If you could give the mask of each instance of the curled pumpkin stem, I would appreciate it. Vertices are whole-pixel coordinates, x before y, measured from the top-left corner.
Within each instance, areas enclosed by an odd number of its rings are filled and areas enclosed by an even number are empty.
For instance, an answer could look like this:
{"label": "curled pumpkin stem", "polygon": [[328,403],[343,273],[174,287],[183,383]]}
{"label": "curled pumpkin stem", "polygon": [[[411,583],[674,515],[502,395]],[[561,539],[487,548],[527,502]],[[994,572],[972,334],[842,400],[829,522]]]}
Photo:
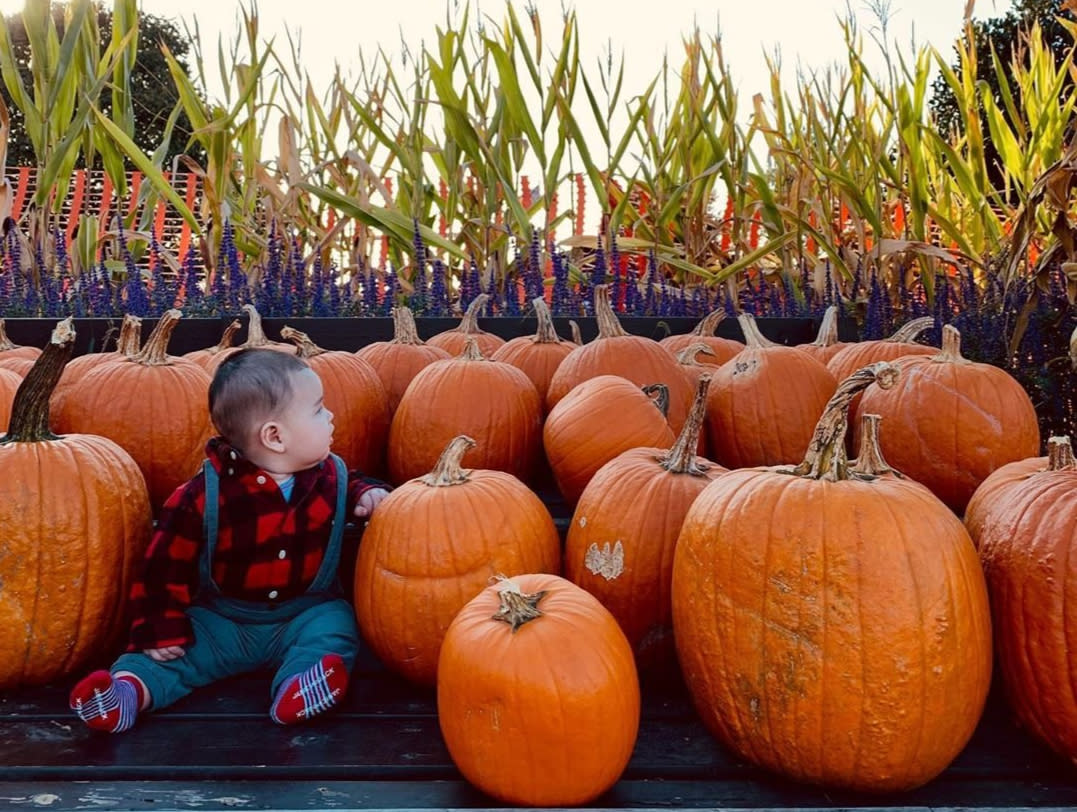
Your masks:
{"label": "curled pumpkin stem", "polygon": [[914,319],[905,324],[886,340],[888,341],[902,343],[914,343],[915,338],[923,331],[934,326],[934,317],[926,316]]}
{"label": "curled pumpkin stem", "polygon": [[691,335],[705,337],[715,337],[717,326],[725,319],[726,315],[724,308],[719,308],[707,314],[691,331]]}
{"label": "curled pumpkin stem", "polygon": [[669,390],[667,385],[658,383],[642,387],[642,391],[651,398],[655,405],[664,417],[668,418],[669,404]]}
{"label": "curled pumpkin stem", "polygon": [[533,343],[562,343],[562,339],[557,335],[550,310],[546,303],[544,298],[540,296],[531,300],[537,319],[537,327],[536,332],[532,339]]}
{"label": "curled pumpkin stem", "polygon": [[270,343],[264,332],[261,315],[252,304],[244,304],[241,309],[248,314],[249,320],[247,340],[241,346],[245,348],[250,347],[264,347]]}
{"label": "curled pumpkin stem", "polygon": [[888,362],[877,362],[858,370],[843,381],[828,402],[815,430],[813,437],[803,461],[795,467],[779,469],[787,473],[810,478],[840,481],[855,477],[860,479],[854,471],[850,471],[845,448],[845,438],[848,426],[848,411],[850,403],[856,395],[874,382],[884,389],[890,389],[900,376],[898,367]]}
{"label": "curled pumpkin stem", "polygon": [[167,350],[173,332],[182,315],[180,310],[173,308],[163,314],[154,328],[146,343],[139,352],[131,357],[132,361],[147,366],[157,366],[172,365],[173,359],[168,356]]}
{"label": "curled pumpkin stem", "polygon": [[712,376],[705,374],[698,380],[696,394],[691,411],[673,447],[658,460],[662,468],[672,473],[682,473],[694,476],[703,476],[712,467],[708,464],[700,464],[697,455],[698,443],[705,416],[707,395]]}
{"label": "curled pumpkin stem", "polygon": [[481,293],[476,296],[469,305],[461,320],[460,324],[449,332],[469,334],[484,333],[478,326],[477,321],[479,316],[479,312],[486,304],[490,298],[489,294]]}
{"label": "curled pumpkin stem", "polygon": [[237,319],[233,319],[231,323],[224,329],[220,340],[217,345],[208,349],[209,354],[214,355],[232,347],[234,343],[234,337],[241,327],[241,322]]}
{"label": "curled pumpkin stem", "polygon": [[500,602],[500,609],[492,616],[493,620],[509,623],[513,634],[528,622],[542,616],[543,612],[538,607],[538,603],[547,595],[546,591],[530,594],[522,593],[517,583],[509,579],[504,579],[499,590]]}
{"label": "curled pumpkin stem", "polygon": [[421,478],[425,484],[434,487],[443,487],[461,484],[468,481],[470,472],[462,468],[462,459],[468,450],[476,446],[476,441],[465,435],[458,435],[451,440],[439,458],[431,472]]}
{"label": "curled pumpkin stem", "polygon": [[297,347],[297,357],[304,359],[310,358],[328,352],[319,346],[305,333],[286,325],[281,330],[281,337],[286,340],[295,343]]}

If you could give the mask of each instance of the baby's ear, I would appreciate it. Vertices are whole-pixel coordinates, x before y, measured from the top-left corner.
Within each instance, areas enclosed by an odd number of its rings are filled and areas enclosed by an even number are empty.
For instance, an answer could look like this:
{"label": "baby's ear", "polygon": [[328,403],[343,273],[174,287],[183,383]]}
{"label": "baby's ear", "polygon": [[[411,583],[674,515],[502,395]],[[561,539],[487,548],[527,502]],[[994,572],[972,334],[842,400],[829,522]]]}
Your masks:
{"label": "baby's ear", "polygon": [[279,424],[273,421],[267,421],[261,425],[257,433],[258,442],[267,449],[271,451],[278,452],[284,451],[284,444],[280,426]]}

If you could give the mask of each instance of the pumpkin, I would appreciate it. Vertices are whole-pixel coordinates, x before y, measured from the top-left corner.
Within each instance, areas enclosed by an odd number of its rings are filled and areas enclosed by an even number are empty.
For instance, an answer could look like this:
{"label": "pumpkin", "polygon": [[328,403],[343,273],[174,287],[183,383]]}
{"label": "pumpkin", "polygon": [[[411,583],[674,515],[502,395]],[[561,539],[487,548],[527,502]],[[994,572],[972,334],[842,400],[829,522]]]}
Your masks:
{"label": "pumpkin", "polygon": [[286,326],[281,331],[282,338],[294,342],[299,356],[317,373],[323,385],[325,406],[333,413],[334,430],[332,443],[334,452],[343,458],[349,467],[371,473],[383,471],[390,418],[387,395],[379,377],[370,364],[348,351],[328,351],[318,346],[305,333]]}
{"label": "pumpkin", "polygon": [[[921,317],[912,320],[903,326],[887,339],[861,341],[848,344],[833,355],[826,363],[828,368],[837,380],[843,380],[860,368],[879,361],[892,361],[908,355],[934,356],[938,350],[931,346],[915,343],[914,339],[920,333],[934,325],[934,319],[930,317]],[[855,417],[855,405],[849,417]]]}
{"label": "pumpkin", "polygon": [[506,471],[526,481],[533,473],[540,454],[541,432],[541,402],[535,387],[523,372],[509,364],[485,359],[472,337],[460,357],[434,362],[420,371],[406,389],[391,423],[388,444],[388,463],[392,482],[399,483],[428,472],[438,460],[442,451],[453,437],[462,432],[474,437],[477,444],[464,461],[469,466]]}
{"label": "pumpkin", "polygon": [[23,378],[14,372],[4,369],[0,369],[0,426],[6,426],[11,416],[11,406],[17,390]]}
{"label": "pumpkin", "polygon": [[543,297],[537,297],[532,300],[538,323],[534,336],[523,336],[511,339],[495,350],[491,356],[491,360],[508,363],[522,370],[533,383],[545,404],[546,394],[553,376],[561,362],[575,347],[574,343],[566,341],[557,336],[549,309]]}
{"label": "pumpkin", "polygon": [[597,285],[594,290],[594,304],[598,335],[596,339],[572,350],[561,362],[550,383],[546,398],[546,407],[549,412],[576,386],[585,381],[600,375],[614,375],[622,377],[640,386],[661,384],[667,387],[669,400],[668,419],[674,435],[682,429],[691,405],[694,386],[669,352],[654,340],[641,336],[630,335],[623,329],[610,305],[607,285]]}
{"label": "pumpkin", "polygon": [[847,406],[855,393],[876,379],[881,386],[893,385],[898,369],[882,362],[859,371],[841,384],[820,420],[808,452],[800,465],[730,471],[709,484],[689,509],[675,551],[672,584],[674,638],[686,686],[706,727],[741,758],[798,780],[860,791],[887,792],[917,788],[942,772],[966,745],[980,718],[992,676],[991,628],[986,589],[971,540],[960,521],[927,489],[906,477],[871,475],[849,467],[845,449]]}
{"label": "pumpkin", "polygon": [[[664,415],[665,387],[660,384],[644,389],[621,377],[612,375],[600,375],[582,382],[554,406],[543,424],[542,439],[545,454],[559,491],[570,505],[575,505],[587,484],[600,468],[622,452],[639,447],[670,448],[675,438]],[[657,392],[659,402],[651,399],[646,391]]]}
{"label": "pumpkin", "polygon": [[158,510],[174,490],[195,474],[204,458],[205,446],[212,432],[208,406],[209,374],[193,362],[167,354],[167,344],[182,313],[174,309],[163,314],[143,348],[134,357],[119,356],[102,362],[56,395],[53,405],[54,428],[59,433],[92,433],[112,439],[134,458],[145,477],[154,511]]}
{"label": "pumpkin", "polygon": [[5,326],[5,320],[0,317],[0,360],[23,359],[33,361],[40,355],[41,350],[35,347],[29,346],[22,346],[14,344],[9,338],[6,333]]}
{"label": "pumpkin", "polygon": [[803,457],[811,440],[815,424],[838,383],[823,364],[797,349],[773,343],[763,337],[752,315],[742,313],[738,318],[747,340],[745,349],[713,373],[706,418],[708,448],[713,459],[720,464],[732,468],[792,463]]}
{"label": "pumpkin", "polygon": [[589,594],[556,575],[523,574],[487,587],[463,607],[447,631],[439,658],[437,693],[438,721],[450,755],[466,779],[484,792],[502,802],[525,806],[573,806],[589,802],[614,785],[627,766],[637,738],[640,713],[640,691],[630,646],[611,615]]}
{"label": "pumpkin", "polygon": [[357,619],[365,640],[385,665],[414,683],[434,685],[439,651],[446,631],[459,610],[485,587],[492,575],[537,572],[559,573],[560,539],[549,513],[540,499],[513,475],[497,470],[465,470],[460,466],[465,453],[476,444],[470,437],[458,436],[450,441],[431,472],[400,485],[379,504],[363,534],[354,577],[354,597]]}
{"label": "pumpkin", "polygon": [[270,349],[291,354],[296,354],[296,348],[293,344],[271,341],[265,334],[260,313],[252,304],[244,304],[241,309],[249,316],[249,323],[246,341],[237,346],[223,348],[216,352],[207,360],[202,360],[201,365],[212,379],[217,369],[223,361],[231,355],[240,350],[253,347]]}
{"label": "pumpkin", "polygon": [[474,340],[481,354],[485,357],[490,357],[494,351],[504,344],[505,340],[498,336],[487,332],[478,327],[477,321],[480,310],[485,306],[490,297],[486,294],[478,294],[470,304],[457,327],[437,334],[428,339],[427,344],[443,350],[451,356],[458,356],[463,352],[469,339]]}
{"label": "pumpkin", "polygon": [[241,322],[237,319],[233,319],[225,328],[217,345],[203,349],[186,353],[183,357],[197,364],[209,372],[213,359],[220,353],[233,347],[235,334],[241,329]]}
{"label": "pumpkin", "polygon": [[710,348],[711,352],[709,357],[700,362],[717,368],[744,349],[744,344],[736,340],[715,336],[716,327],[727,317],[724,309],[716,309],[708,314],[690,333],[669,335],[658,343],[676,357],[691,346],[702,343]]}
{"label": "pumpkin", "polygon": [[372,343],[356,351],[357,357],[370,364],[380,379],[386,392],[390,416],[394,414],[407,387],[418,372],[435,361],[448,359],[453,357],[444,350],[426,343],[419,338],[412,312],[409,308],[402,306],[392,308],[394,335],[392,341]]}
{"label": "pumpkin", "polygon": [[976,538],[987,582],[993,615],[997,660],[1006,694],[1021,726],[1070,762],[1077,762],[1077,700],[1073,688],[1073,653],[1077,648],[1077,633],[1071,616],[1077,602],[1077,581],[1072,564],[1077,560],[1077,508],[1073,496],[1077,483],[1077,468],[1068,438],[1054,438],[1046,465],[1039,459],[1031,460],[1021,476],[1011,467],[1003,484],[996,480],[989,486],[992,493]]}
{"label": "pumpkin", "polygon": [[704,375],[699,382],[692,413],[672,448],[635,448],[623,452],[601,467],[586,486],[578,502],[567,533],[564,556],[565,577],[595,596],[614,616],[627,637],[641,669],[665,668],[674,661],[670,595],[673,555],[683,519],[697,495],[724,469],[696,455],[710,378]]}
{"label": "pumpkin", "polygon": [[49,431],[49,400],[76,339],[70,318],[55,327],[48,345],[19,387],[6,433],[0,436],[0,525],[3,529],[3,551],[0,555],[0,621],[5,632],[0,638],[0,692],[53,682],[80,670],[116,643],[116,634],[123,627],[124,605],[139,561],[151,537],[151,516],[146,486],[136,463],[115,443],[103,437],[79,434],[57,437]]}
{"label": "pumpkin", "polygon": [[797,349],[807,353],[825,365],[832,357],[852,343],[840,341],[838,337],[838,307],[833,305],[826,309],[815,340],[807,344],[796,345]]}
{"label": "pumpkin", "polygon": [[901,359],[902,379],[891,391],[870,391],[864,394],[860,408],[882,416],[881,445],[890,462],[905,474],[927,486],[960,516],[974,491],[992,471],[1007,463],[1036,455],[1040,447],[1038,419],[1026,390],[1003,370],[988,364],[970,362],[960,356],[960,332],[950,324],[943,328],[943,350],[932,357],[914,356]]}

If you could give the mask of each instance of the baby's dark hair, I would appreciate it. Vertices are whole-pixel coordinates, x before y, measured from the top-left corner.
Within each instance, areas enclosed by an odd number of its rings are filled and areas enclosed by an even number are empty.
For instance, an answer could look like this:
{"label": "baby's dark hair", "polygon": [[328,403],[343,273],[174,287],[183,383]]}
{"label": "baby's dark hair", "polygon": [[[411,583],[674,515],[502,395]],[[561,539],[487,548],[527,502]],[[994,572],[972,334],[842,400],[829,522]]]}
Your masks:
{"label": "baby's dark hair", "polygon": [[246,348],[231,354],[218,367],[209,388],[209,407],[211,419],[218,432],[242,451],[253,438],[252,433],[257,422],[268,418],[287,403],[293,391],[293,376],[311,368],[295,355],[262,348]]}

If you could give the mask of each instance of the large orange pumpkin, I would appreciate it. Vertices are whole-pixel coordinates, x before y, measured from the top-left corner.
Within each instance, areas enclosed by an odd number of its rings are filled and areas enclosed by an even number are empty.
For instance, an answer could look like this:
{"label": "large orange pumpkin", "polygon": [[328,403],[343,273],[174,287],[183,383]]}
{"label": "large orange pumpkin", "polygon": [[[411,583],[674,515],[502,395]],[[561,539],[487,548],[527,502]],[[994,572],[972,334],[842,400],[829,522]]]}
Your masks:
{"label": "large orange pumpkin", "polygon": [[545,404],[546,395],[551,381],[562,360],[577,347],[574,343],[561,339],[556,333],[549,309],[542,297],[537,297],[532,300],[538,324],[536,332],[533,336],[523,336],[511,339],[495,350],[491,356],[491,360],[506,362],[522,370],[534,384]]}
{"label": "large orange pumpkin", "polygon": [[145,477],[154,511],[158,510],[174,490],[195,474],[204,458],[205,445],[212,433],[208,405],[209,374],[193,362],[166,353],[173,329],[181,316],[180,310],[168,310],[161,318],[144,346],[137,355],[129,357],[121,355],[101,363],[57,394],[53,403],[54,427],[58,433],[90,433],[108,437],[134,457]]}
{"label": "large orange pumpkin", "polygon": [[1077,698],[1072,677],[1077,640],[1077,625],[1073,620],[1073,607],[1077,605],[1077,576],[1073,567],[1077,557],[1077,469],[1068,438],[1054,438],[1046,467],[1040,459],[1030,460],[1023,476],[1011,467],[1004,483],[984,481],[991,492],[976,539],[990,594],[998,662],[1006,694],[1022,726],[1070,762],[1077,763]]}
{"label": "large orange pumpkin", "polygon": [[960,332],[950,324],[943,328],[943,350],[932,357],[914,356],[901,359],[902,379],[891,391],[866,391],[859,408],[882,416],[881,441],[886,458],[899,470],[926,486],[961,516],[974,491],[992,471],[1007,463],[1036,455],[1041,447],[1037,415],[1028,394],[1006,371],[992,365],[972,362],[960,357]]}
{"label": "large orange pumpkin", "polygon": [[374,342],[357,350],[356,355],[371,365],[381,380],[386,392],[390,416],[394,414],[407,387],[419,371],[435,361],[448,359],[452,356],[444,350],[424,342],[418,337],[413,314],[409,308],[402,306],[392,309],[394,336],[391,341]]}
{"label": "large orange pumpkin", "polygon": [[669,335],[658,343],[676,357],[690,346],[702,343],[710,348],[711,354],[701,360],[701,363],[716,367],[720,366],[744,349],[744,343],[715,335],[716,328],[726,317],[725,309],[716,309],[708,314],[690,333]]}
{"label": "large orange pumpkin", "polygon": [[707,446],[714,461],[730,468],[793,463],[802,458],[812,437],[814,427],[828,400],[836,389],[837,382],[824,365],[800,350],[771,342],[762,335],[751,314],[742,314],[738,317],[747,340],[745,349],[717,370],[712,379],[707,408]]}
{"label": "large orange pumpkin", "polygon": [[52,398],[54,403],[58,403],[69,387],[100,364],[109,363],[122,357],[130,357],[136,355],[141,349],[142,318],[128,314],[123,316],[118,333],[115,350],[89,353],[74,358],[65,366],[59,382],[55,388]]}
{"label": "large orange pumpkin", "polygon": [[541,403],[536,389],[524,373],[512,365],[483,358],[473,338],[469,339],[467,347],[459,357],[432,363],[420,371],[408,386],[393,417],[389,436],[388,461],[392,482],[400,483],[428,472],[436,463],[445,447],[454,436],[464,432],[475,438],[477,445],[463,461],[469,466],[506,471],[526,481],[534,471],[541,449]]}
{"label": "large orange pumpkin", "polygon": [[467,345],[469,339],[473,340],[483,356],[488,358],[506,341],[499,336],[482,330],[477,323],[479,312],[486,304],[490,297],[486,294],[479,294],[471,303],[457,327],[432,336],[427,342],[428,345],[441,349],[453,357],[460,355]]}
{"label": "large orange pumpkin", "polygon": [[502,471],[461,469],[463,454],[476,443],[468,436],[454,437],[431,472],[397,487],[375,510],[362,538],[355,574],[354,597],[357,618],[365,639],[385,665],[413,682],[433,685],[437,671],[438,655],[445,632],[458,611],[485,587],[493,575],[559,571],[560,539],[549,513],[540,499],[515,477]]}
{"label": "large orange pumpkin", "polygon": [[1011,487],[1024,481],[1033,474],[1050,470],[1063,470],[1072,464],[1073,453],[1068,436],[1048,438],[1048,456],[1028,458],[1008,463],[993,471],[976,489],[966,507],[963,520],[974,542],[978,544],[978,540],[983,535],[984,526],[996,504]]}
{"label": "large orange pumpkin", "polygon": [[215,358],[219,353],[233,348],[235,336],[242,326],[238,319],[233,319],[225,328],[218,343],[214,346],[186,353],[183,357],[194,362],[209,372]]}
{"label": "large orange pumpkin", "polygon": [[549,412],[577,385],[599,375],[618,375],[640,386],[661,384],[667,387],[669,404],[668,420],[675,435],[683,426],[691,406],[694,387],[669,351],[652,339],[628,334],[622,327],[609,303],[608,285],[595,286],[594,303],[598,335],[595,340],[576,348],[563,359],[552,379],[546,396],[546,407]]}
{"label": "large orange pumpkin", "polygon": [[724,469],[696,455],[710,378],[703,375],[698,385],[696,399],[687,423],[672,448],[636,448],[625,451],[601,467],[586,486],[575,509],[567,535],[564,555],[565,577],[594,595],[613,614],[629,641],[641,668],[667,669],[674,661],[670,591],[673,555],[683,519],[698,494]]}
{"label": "large orange pumpkin", "polygon": [[[934,319],[930,317],[921,317],[912,320],[897,330],[893,335],[886,339],[861,341],[848,344],[833,355],[826,363],[833,375],[839,380],[843,380],[864,366],[881,361],[892,361],[907,355],[920,355],[931,356],[936,354],[938,350],[933,347],[914,342],[917,335],[934,325]],[[849,417],[853,418],[856,409]]]}
{"label": "large orange pumpkin", "polygon": [[870,792],[900,791],[922,785],[943,771],[966,745],[980,718],[992,676],[991,627],[986,588],[972,544],[961,522],[924,487],[906,478],[850,472],[845,450],[846,409],[856,392],[878,377],[882,385],[892,384],[896,367],[885,363],[863,369],[841,384],[820,421],[806,457],[800,465],[732,471],[717,478],[699,495],[685,519],[674,557],[672,591],[674,639],[686,684],[704,724],[727,746],[745,759],[798,780]]}
{"label": "large orange pumpkin", "polygon": [[[657,403],[642,389],[624,378],[612,375],[600,375],[582,382],[554,406],[544,423],[542,437],[545,453],[559,490],[569,504],[575,505],[587,484],[600,468],[622,452],[638,447],[670,448],[675,438],[664,415],[662,403]],[[660,384],[646,390],[657,389],[661,398],[666,388]]]}
{"label": "large orange pumpkin", "polygon": [[49,397],[70,355],[75,335],[69,318],[56,326],[49,344],[18,390],[6,434],[0,435],[0,524],[3,529],[0,580],[0,691],[52,682],[79,670],[114,644],[123,624],[125,603],[136,566],[151,537],[150,508],[145,483],[136,463],[115,443],[100,436],[74,434],[58,437],[49,431]]}
{"label": "large orange pumpkin", "polygon": [[464,606],[447,631],[439,659],[437,689],[438,721],[451,757],[467,780],[499,801],[526,806],[572,806],[589,802],[613,785],[624,771],[636,743],[640,713],[640,692],[631,649],[613,617],[589,594],[556,575],[522,574],[488,587]]}

